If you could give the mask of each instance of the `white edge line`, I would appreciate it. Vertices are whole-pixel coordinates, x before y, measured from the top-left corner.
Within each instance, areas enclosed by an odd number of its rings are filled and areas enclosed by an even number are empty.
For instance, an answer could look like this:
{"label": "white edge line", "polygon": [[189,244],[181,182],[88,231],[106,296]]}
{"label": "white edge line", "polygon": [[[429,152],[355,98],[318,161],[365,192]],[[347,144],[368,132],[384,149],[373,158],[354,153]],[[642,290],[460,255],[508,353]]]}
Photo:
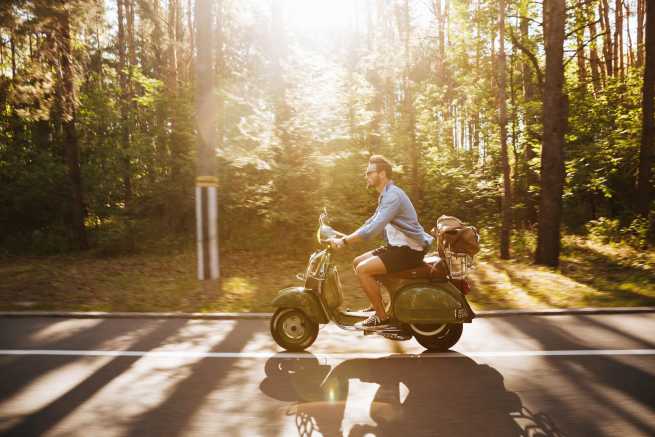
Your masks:
{"label": "white edge line", "polygon": [[411,354],[394,354],[389,352],[367,353],[283,353],[261,352],[211,352],[177,351],[136,351],[88,350],[37,350],[0,349],[0,356],[97,356],[122,357],[177,358],[181,357],[198,358],[219,358],[266,359],[274,357],[280,358],[309,359],[315,358],[324,359],[391,358],[436,358],[481,357],[537,357],[560,356],[594,356],[633,355],[644,356],[655,355],[655,349],[601,349],[530,351],[504,351],[454,352]]}

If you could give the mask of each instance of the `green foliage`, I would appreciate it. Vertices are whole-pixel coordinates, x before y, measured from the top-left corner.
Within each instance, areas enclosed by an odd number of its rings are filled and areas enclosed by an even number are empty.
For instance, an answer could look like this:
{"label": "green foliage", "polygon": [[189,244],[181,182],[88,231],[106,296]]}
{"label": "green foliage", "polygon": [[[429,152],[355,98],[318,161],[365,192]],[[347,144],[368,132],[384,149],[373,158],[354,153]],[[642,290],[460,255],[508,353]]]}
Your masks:
{"label": "green foliage", "polygon": [[[444,48],[439,46],[439,24],[421,2],[409,2],[410,27],[404,25],[402,3],[356,2],[343,13],[361,17],[357,27],[340,18],[338,26],[309,32],[302,21],[283,23],[279,34],[271,34],[271,11],[256,0],[223,3],[221,46],[216,49],[218,118],[219,231],[222,246],[231,249],[279,247],[280,238],[301,249],[311,244],[318,211],[326,206],[336,228],[351,232],[373,213],[378,193],[366,189],[363,174],[369,154],[382,152],[396,164],[395,182],[413,196],[412,185],[419,187],[415,203],[423,226],[429,229],[440,214],[456,215],[495,236],[500,218],[502,190],[497,103],[498,3],[449,1]],[[176,236],[193,241],[196,122],[194,61],[187,23],[179,22],[182,41],[171,41],[165,20],[167,3],[136,2],[134,64],[125,69],[129,89],[121,89],[118,55],[120,43],[115,25],[106,19],[105,3],[95,0],[65,1],[75,17],[72,24],[76,81],[76,128],[80,143],[82,180],[87,227],[98,254],[111,255],[140,251],[137,239],[176,241]],[[0,247],[8,253],[55,253],[69,251],[70,194],[63,152],[62,116],[56,94],[61,91],[55,43],[44,36],[43,24],[57,19],[52,7],[37,8],[35,2],[16,2],[0,10],[1,65],[0,72]],[[641,68],[627,67],[625,76],[607,77],[598,90],[578,80],[576,62],[568,62],[566,71],[569,115],[565,150],[566,168],[563,220],[567,229],[588,233],[604,241],[626,241],[638,247],[647,242],[649,222],[635,217],[635,183],[641,127]],[[508,14],[530,18],[529,34],[523,40],[517,19],[506,20],[508,126],[516,235],[512,244],[518,254],[530,251],[534,243],[522,229],[535,227],[534,206],[537,202],[541,139],[541,96],[532,60],[511,41],[515,35],[543,69],[544,62],[540,4],[521,0],[508,3]],[[9,51],[9,36],[15,45],[15,71]],[[583,17],[571,14],[568,31]],[[532,83],[534,94],[529,100],[524,88]],[[418,156],[415,181],[412,154]],[[575,31],[566,43],[575,44]]]}
{"label": "green foliage", "polygon": [[648,242],[650,224],[648,219],[643,217],[637,217],[630,222],[628,226],[622,227],[620,223],[619,219],[612,219],[604,217],[600,217],[599,219],[593,220],[587,223],[585,227],[591,237],[602,243],[619,243],[623,242],[635,248],[647,248]]}
{"label": "green foliage", "polygon": [[622,238],[620,224],[618,219],[611,219],[604,217],[599,217],[601,218],[589,222],[586,226],[587,231],[592,238],[596,238],[603,243],[614,242],[619,242]]}

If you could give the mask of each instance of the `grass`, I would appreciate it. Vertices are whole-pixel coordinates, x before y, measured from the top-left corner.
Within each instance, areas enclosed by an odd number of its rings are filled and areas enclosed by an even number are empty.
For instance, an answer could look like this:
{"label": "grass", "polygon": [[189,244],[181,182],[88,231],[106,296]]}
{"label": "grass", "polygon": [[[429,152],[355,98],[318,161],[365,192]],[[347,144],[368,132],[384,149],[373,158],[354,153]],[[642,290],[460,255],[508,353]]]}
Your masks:
{"label": "grass", "polygon": [[[292,255],[280,253],[226,250],[221,253],[221,284],[211,287],[196,280],[195,252],[192,248],[178,249],[162,254],[144,253],[106,258],[93,253],[62,256],[0,258],[0,310],[124,311],[238,312],[242,311],[265,312],[273,310],[270,303],[280,288],[299,284],[295,274],[304,271],[307,253]],[[531,265],[527,251],[517,251],[515,260],[502,261],[495,257],[493,248],[485,247],[471,276],[473,290],[468,298],[475,309],[596,307],[655,305],[655,250],[640,251],[624,246],[605,245],[577,237],[564,237],[560,269],[553,269]],[[351,249],[336,255],[344,287],[345,305],[352,308],[366,306],[367,302],[350,267],[351,260],[357,253]]]}

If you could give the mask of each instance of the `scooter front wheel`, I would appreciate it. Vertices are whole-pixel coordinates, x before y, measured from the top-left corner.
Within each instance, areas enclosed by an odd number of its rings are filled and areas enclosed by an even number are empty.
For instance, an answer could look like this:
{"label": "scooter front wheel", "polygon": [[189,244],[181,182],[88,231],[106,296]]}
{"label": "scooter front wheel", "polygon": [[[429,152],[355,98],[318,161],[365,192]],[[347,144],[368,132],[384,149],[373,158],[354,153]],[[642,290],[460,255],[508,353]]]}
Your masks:
{"label": "scooter front wheel", "polygon": [[428,350],[437,352],[446,351],[456,344],[463,332],[463,324],[410,324],[410,327],[418,343]]}
{"label": "scooter front wheel", "polygon": [[279,308],[273,315],[270,322],[270,328],[272,336],[277,344],[286,350],[296,352],[304,350],[313,344],[317,337],[318,333],[318,324],[312,320],[302,311],[294,308]]}

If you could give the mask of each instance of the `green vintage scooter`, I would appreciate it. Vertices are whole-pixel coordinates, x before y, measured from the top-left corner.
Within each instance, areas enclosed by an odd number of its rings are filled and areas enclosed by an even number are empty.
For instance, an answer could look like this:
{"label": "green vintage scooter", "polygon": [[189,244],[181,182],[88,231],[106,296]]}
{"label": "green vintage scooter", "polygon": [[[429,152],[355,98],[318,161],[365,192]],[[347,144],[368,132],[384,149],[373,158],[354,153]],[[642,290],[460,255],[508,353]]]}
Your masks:
{"label": "green vintage scooter", "polygon": [[393,326],[380,330],[369,330],[353,325],[366,319],[369,314],[364,312],[354,312],[342,309],[343,293],[338,271],[332,260],[332,248],[327,241],[331,238],[345,236],[327,224],[328,216],[326,210],[320,215],[317,239],[322,248],[311,255],[305,272],[297,277],[304,282],[304,286],[291,287],[280,290],[272,303],[277,309],[270,320],[271,334],[278,345],[289,351],[301,351],[311,346],[317,338],[320,324],[325,324],[331,321],[346,331],[360,331],[367,335],[381,335],[387,338],[400,341],[415,338],[425,348],[432,351],[445,351],[454,346],[461,336],[464,323],[470,323],[475,316],[465,297],[468,287],[465,276],[472,263],[471,257],[463,254],[450,253],[443,259],[437,256],[426,256],[423,266],[402,272],[383,275],[375,278],[389,291],[390,301],[388,311],[393,320],[397,321]]}

